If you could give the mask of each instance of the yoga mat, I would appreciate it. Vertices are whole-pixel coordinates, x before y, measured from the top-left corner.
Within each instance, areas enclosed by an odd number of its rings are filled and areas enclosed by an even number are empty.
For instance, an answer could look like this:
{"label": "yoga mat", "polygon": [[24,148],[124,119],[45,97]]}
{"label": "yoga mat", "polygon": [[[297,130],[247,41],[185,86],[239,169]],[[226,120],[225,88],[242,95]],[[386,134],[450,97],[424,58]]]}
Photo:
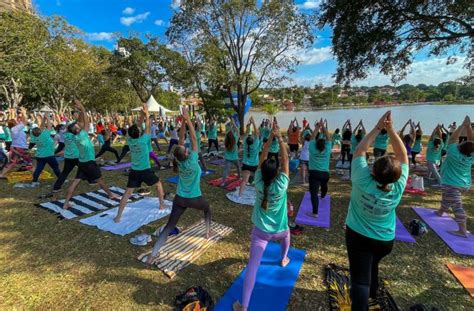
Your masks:
{"label": "yoga mat", "polygon": [[253,206],[255,204],[256,196],[256,192],[255,188],[251,186],[247,186],[242,194],[239,198],[239,194],[240,188],[237,189],[233,192],[228,192],[225,196],[231,201],[238,204],[247,205]]}
{"label": "yoga mat", "polygon": [[[148,197],[134,203],[127,204],[122,215],[120,223],[115,223],[114,219],[117,215],[118,207],[106,211],[84,219],[80,220],[81,223],[91,226],[94,226],[103,231],[110,232],[117,235],[123,236],[131,233],[137,230],[141,227],[145,225],[165,217],[171,213],[171,208],[160,209],[159,199],[156,197]],[[169,202],[169,203],[171,207],[171,202]]]}
{"label": "yoga mat", "polygon": [[61,156],[57,156],[55,157],[58,162],[64,161],[64,157]]}
{"label": "yoga mat", "polygon": [[[179,180],[179,175],[175,175],[177,176],[173,176],[166,179],[167,182],[175,184],[178,184]],[[206,171],[202,171],[201,176],[202,177],[204,177],[214,173],[216,171],[212,170],[208,170]]]}
{"label": "yoga mat", "polygon": [[319,227],[326,228],[330,228],[330,195],[326,195],[325,199],[320,199],[319,202],[318,217],[316,218],[306,215],[306,213],[312,211],[311,197],[309,192],[306,192],[301,202],[295,222],[300,225],[306,225]]}
{"label": "yoga mat", "polygon": [[449,216],[445,214],[441,217],[437,216],[434,209],[421,208],[417,207],[413,207],[413,210],[423,219],[426,224],[430,226],[435,233],[450,247],[452,251],[458,254],[463,255],[474,256],[474,235],[470,234],[468,238],[461,237],[450,234],[448,231],[456,231],[458,227],[457,223]]}
{"label": "yoga mat", "polygon": [[474,268],[472,268],[456,265],[448,262],[447,266],[448,268],[466,290],[467,290],[471,297],[474,297]]}
{"label": "yoga mat", "polygon": [[224,165],[225,161],[224,159],[216,159],[209,162],[209,163],[213,165],[219,166]]}
{"label": "yoga mat", "polygon": [[[305,251],[292,248],[290,248],[289,253],[290,262],[288,266],[284,268],[280,266],[281,256],[281,249],[280,244],[270,242],[267,247],[263,255],[257,274],[255,286],[251,296],[248,310],[271,311],[286,310],[290,298],[305,257]],[[215,306],[214,311],[228,311],[232,310],[232,304],[237,300],[241,302],[242,298],[242,292],[244,279],[247,269],[245,269],[238,277]]]}
{"label": "yoga mat", "polygon": [[243,182],[239,179],[236,180],[231,182],[225,186],[225,189],[229,191],[232,191],[238,188],[240,188],[241,182]]}
{"label": "yoga mat", "polygon": [[[206,239],[206,226],[203,220],[201,221],[186,229],[176,236],[169,237],[166,243],[159,251],[159,256],[155,259],[154,264],[170,278],[173,279],[179,271],[186,267],[196,260],[209,248],[223,238],[231,233],[234,229],[214,222],[211,223],[211,229],[215,234],[210,239]],[[151,250],[138,256],[138,260],[139,260],[151,253]]]}
{"label": "yoga mat", "polygon": [[395,240],[411,243],[416,243],[416,241],[413,237],[407,230],[403,224],[397,216],[396,221],[396,233]]}
{"label": "yoga mat", "polygon": [[132,165],[132,163],[131,162],[127,162],[125,163],[121,163],[111,166],[107,166],[101,167],[105,170],[108,171],[119,170],[131,167]]}
{"label": "yoga mat", "polygon": [[404,193],[413,194],[417,195],[424,196],[427,194],[426,192],[421,190],[410,188],[405,188]]}
{"label": "yoga mat", "polygon": [[[11,172],[6,175],[8,183],[30,182],[32,182],[33,178],[32,172],[28,171],[24,171],[18,172],[19,171],[15,172]],[[49,180],[53,179],[53,176],[49,171],[43,170],[40,175],[39,180]]]}
{"label": "yoga mat", "polygon": [[[222,178],[217,178],[219,179],[215,179],[208,181],[208,184],[214,186],[220,186],[220,185],[222,182]],[[238,179],[238,176],[234,174],[229,176],[228,175],[227,182],[228,184]]]}

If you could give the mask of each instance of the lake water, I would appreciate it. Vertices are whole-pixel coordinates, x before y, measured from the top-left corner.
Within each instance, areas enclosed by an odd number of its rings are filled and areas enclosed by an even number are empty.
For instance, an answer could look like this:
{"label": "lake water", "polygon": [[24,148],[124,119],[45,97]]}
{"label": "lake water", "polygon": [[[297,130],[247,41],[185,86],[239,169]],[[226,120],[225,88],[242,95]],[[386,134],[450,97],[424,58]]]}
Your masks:
{"label": "lake water", "polygon": [[[468,114],[474,123],[474,105],[453,105],[424,105],[402,106],[387,107],[367,108],[345,109],[307,111],[289,112],[285,111],[279,112],[276,116],[281,129],[289,126],[290,121],[296,117],[301,126],[304,117],[312,124],[321,118],[328,120],[328,126],[331,131],[337,128],[341,128],[347,119],[351,119],[353,127],[362,119],[367,130],[370,131],[375,125],[378,120],[387,110],[391,110],[395,129],[399,130],[406,122],[410,118],[417,123],[419,121],[426,135],[438,124],[443,122],[446,127],[455,120],[459,126]],[[246,120],[253,115],[258,125],[263,118],[268,118],[267,113],[257,112],[252,112],[246,115]]]}

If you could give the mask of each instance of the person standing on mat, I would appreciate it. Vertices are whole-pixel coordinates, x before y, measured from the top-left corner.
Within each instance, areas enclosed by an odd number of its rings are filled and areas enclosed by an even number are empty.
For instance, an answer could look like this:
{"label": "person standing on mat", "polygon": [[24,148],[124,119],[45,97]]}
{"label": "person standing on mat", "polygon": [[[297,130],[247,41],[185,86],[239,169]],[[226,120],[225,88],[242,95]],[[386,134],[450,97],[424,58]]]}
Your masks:
{"label": "person standing on mat", "polygon": [[[271,141],[271,143],[270,148],[268,154],[268,158],[274,158],[276,162],[278,167],[280,165],[279,160],[279,154],[280,146],[276,137]],[[272,123],[277,124],[277,120],[275,116]],[[286,149],[286,146],[285,147]]]}
{"label": "person standing on mat", "polygon": [[[66,131],[63,135],[64,141],[64,150],[60,153],[64,158],[64,165],[60,175],[56,181],[53,186],[53,192],[59,192],[71,171],[78,165],[79,161],[78,156],[79,158],[79,151],[77,147],[74,139],[74,135],[69,131],[68,131],[66,126]],[[89,134],[89,138],[91,137]]]}
{"label": "person standing on mat", "polygon": [[120,197],[112,192],[110,190],[103,180],[100,168],[95,161],[94,147],[86,131],[89,127],[89,119],[84,107],[79,100],[75,100],[75,106],[80,112],[79,122],[68,125],[68,131],[74,135],[74,140],[79,151],[79,161],[77,173],[75,178],[68,189],[63,205],[63,209],[68,209],[70,206],[69,202],[81,180],[86,180],[90,184],[97,184],[106,192],[110,199],[119,199]]}
{"label": "person standing on mat", "polygon": [[[239,191],[239,196],[240,198],[245,190],[245,188],[251,174],[256,172],[258,165],[259,159],[259,155],[261,148],[261,141],[259,137],[259,132],[254,120],[251,116],[246,128],[246,130],[243,136],[243,142],[244,140],[243,148],[242,171],[242,180]],[[249,131],[251,130],[250,126],[253,125],[253,132]]]}
{"label": "person standing on mat", "polygon": [[341,162],[344,167],[346,157],[348,161],[351,147],[352,129],[350,120],[347,120],[343,126],[342,131],[341,152]]}
{"label": "person standing on mat", "polygon": [[210,151],[213,144],[215,146],[216,152],[219,152],[219,147],[217,129],[217,124],[216,120],[212,117],[211,117],[208,128],[208,134],[207,132],[208,142],[208,148],[207,153],[209,154]]}
{"label": "person standing on mat", "polygon": [[[447,154],[446,158],[441,168],[442,192],[441,208],[435,213],[439,216],[441,216],[450,209],[452,209],[458,226],[458,231],[450,231],[451,234],[463,237],[468,237],[470,233],[467,229],[467,215],[462,203],[462,193],[470,190],[472,182],[471,172],[474,161],[473,151],[474,153],[474,134],[471,125],[470,119],[467,115],[464,121],[451,135],[448,141]],[[460,134],[462,131],[466,131],[468,140],[458,144]]]}
{"label": "person standing on mat", "polygon": [[375,159],[376,159],[385,155],[389,143],[389,139],[387,131],[384,129],[382,129],[375,139],[373,150],[373,154]]}
{"label": "person standing on mat", "polygon": [[415,131],[415,139],[413,145],[411,149],[411,153],[412,163],[415,168],[417,164],[416,160],[416,156],[423,150],[422,142],[422,138],[423,132],[421,128],[420,122],[418,122],[418,123],[414,129]]}
{"label": "person standing on mat", "polygon": [[307,175],[310,156],[309,151],[309,145],[311,141],[311,134],[309,131],[305,131],[305,136],[304,134],[303,140],[302,147],[299,159],[300,161],[300,166],[301,182],[303,185],[307,184]]}
{"label": "person standing on mat", "polygon": [[[367,311],[369,304],[369,299],[375,299],[379,285],[378,280],[379,262],[391,252],[395,238],[396,220],[395,210],[401,200],[407,181],[409,169],[409,163],[407,151],[402,140],[393,128],[391,111],[387,111],[380,119],[373,130],[364,137],[355,151],[352,166],[352,190],[350,196],[349,208],[346,220],[346,244],[350,267],[352,311]],[[395,155],[386,155],[376,159],[371,170],[367,163],[366,153],[382,129],[386,129]]]}
{"label": "person standing on mat", "polygon": [[[208,239],[212,237],[211,226],[211,212],[209,204],[202,194],[200,186],[201,174],[202,171],[199,165],[197,143],[195,130],[186,108],[184,107],[182,110],[183,123],[180,130],[178,146],[174,150],[173,154],[175,158],[174,170],[179,170],[179,178],[176,195],[173,201],[172,210],[167,223],[164,228],[160,233],[151,253],[143,258],[147,265],[151,265],[157,256],[161,248],[165,243],[170,233],[176,226],[180,218],[187,208],[203,211],[206,225],[206,238]],[[184,140],[186,125],[188,126],[191,143],[191,150],[184,147]]]}
{"label": "person standing on mat", "polygon": [[201,121],[199,117],[196,117],[196,123],[195,121],[196,127],[195,125],[196,133],[196,137],[198,149],[198,152],[199,160],[202,170],[204,170],[204,172],[207,172],[207,166],[202,154],[202,135],[203,131],[201,127],[203,123]]}
{"label": "person standing on mat", "polygon": [[351,143],[350,152],[348,157],[349,159],[349,163],[352,163],[353,155],[358,146],[358,145],[365,136],[366,134],[366,130],[363,124],[363,120],[360,120],[359,124],[356,126],[352,134],[351,139]]}
{"label": "person standing on mat", "polygon": [[291,121],[288,130],[287,134],[288,136],[288,143],[290,151],[291,157],[292,158],[296,158],[298,154],[299,148],[300,130],[299,125],[296,119],[295,117],[295,119]]}
{"label": "person standing on mat", "polygon": [[[280,133],[277,123],[274,122],[269,139],[265,144],[261,155],[259,165],[255,177],[256,199],[253,210],[252,217],[253,228],[251,235],[251,242],[249,260],[243,285],[242,298],[241,302],[235,301],[233,305],[233,311],[244,311],[248,309],[253,289],[255,284],[257,272],[263,255],[269,241],[273,239],[281,240],[281,258],[280,265],[285,268],[290,262],[288,255],[290,243],[290,233],[288,225],[287,206],[287,192],[289,184],[289,162],[288,153]],[[267,158],[271,143],[275,137],[280,145],[280,152],[282,160],[280,171],[276,160]]]}
{"label": "person standing on mat", "polygon": [[221,186],[222,187],[226,186],[227,179],[230,173],[232,163],[236,167],[239,179],[241,176],[241,171],[238,153],[238,147],[237,143],[238,139],[238,129],[233,120],[231,118],[229,122],[230,124],[230,130],[226,133],[225,142],[225,149],[224,158],[225,162],[224,165],[224,171]]}
{"label": "person standing on mat", "polygon": [[45,114],[42,118],[39,114],[37,117],[38,127],[32,128],[31,133],[30,142],[35,144],[37,148],[36,153],[36,168],[33,174],[32,186],[38,186],[39,182],[38,181],[41,173],[46,165],[47,163],[51,168],[58,179],[61,174],[58,163],[54,155],[54,141],[51,136],[52,130],[52,125],[47,114]]}
{"label": "person standing on mat", "polygon": [[[130,148],[131,152],[131,156],[132,166],[128,177],[127,188],[121,199],[117,215],[114,219],[116,223],[120,222],[122,214],[129,199],[135,189],[140,187],[142,183],[144,183],[151,187],[156,185],[156,188],[160,204],[160,209],[164,209],[166,207],[164,201],[164,193],[162,185],[159,178],[154,173],[151,169],[149,157],[152,148],[150,130],[151,130],[149,113],[147,105],[144,103],[142,110],[142,117],[137,124],[132,125],[128,130],[127,144]],[[145,128],[144,133],[140,136],[141,121],[145,120]]]}
{"label": "person standing on mat", "polygon": [[434,176],[438,183],[436,186],[441,186],[441,177],[438,171],[438,166],[440,162],[441,158],[441,154],[443,147],[443,143],[441,139],[442,132],[439,124],[433,131],[428,142],[427,150],[426,154],[426,158],[428,170],[428,178]]}
{"label": "person standing on mat", "polygon": [[329,136],[326,122],[321,119],[320,122],[316,123],[314,131],[309,144],[309,188],[311,196],[312,210],[306,214],[309,216],[318,218],[319,202],[319,190],[321,187],[321,199],[324,199],[328,191],[329,173],[329,167],[332,148],[332,141]]}
{"label": "person standing on mat", "polygon": [[101,148],[99,152],[95,155],[95,159],[101,157],[106,151],[110,152],[114,154],[116,158],[116,163],[120,163],[120,157],[117,150],[115,148],[111,147],[112,139],[113,141],[113,136],[110,131],[106,129],[101,132],[101,133],[104,138],[104,143]]}

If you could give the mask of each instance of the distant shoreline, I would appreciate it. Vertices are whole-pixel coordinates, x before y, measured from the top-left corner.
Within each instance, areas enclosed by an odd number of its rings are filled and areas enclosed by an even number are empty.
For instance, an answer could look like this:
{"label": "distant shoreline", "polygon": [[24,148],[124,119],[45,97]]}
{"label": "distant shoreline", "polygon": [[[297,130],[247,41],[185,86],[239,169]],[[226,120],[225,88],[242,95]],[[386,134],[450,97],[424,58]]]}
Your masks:
{"label": "distant shoreline", "polygon": [[[306,107],[302,109],[298,109],[298,108],[293,111],[283,110],[283,109],[278,112],[309,112],[314,111],[333,110],[352,109],[379,108],[390,107],[409,106],[435,105],[433,106],[441,105],[474,105],[474,101],[459,101],[461,102],[455,101],[451,102],[441,101],[436,102],[426,102],[410,103],[392,104],[388,103],[383,105],[361,105],[347,106],[349,105],[341,106],[319,107],[310,108]],[[250,112],[265,112],[263,108],[264,107],[250,108]]]}

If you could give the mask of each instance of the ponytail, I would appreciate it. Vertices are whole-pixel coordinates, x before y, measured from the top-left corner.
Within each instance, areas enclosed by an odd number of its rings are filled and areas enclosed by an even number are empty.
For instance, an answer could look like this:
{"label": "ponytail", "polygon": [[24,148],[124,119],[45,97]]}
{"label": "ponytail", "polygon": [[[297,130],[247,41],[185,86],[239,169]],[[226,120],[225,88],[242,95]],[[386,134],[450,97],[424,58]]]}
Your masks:
{"label": "ponytail", "polygon": [[261,207],[265,210],[267,210],[268,202],[268,189],[271,184],[276,177],[278,172],[278,168],[277,163],[274,159],[267,159],[262,163],[261,168],[262,178],[264,185],[263,194],[263,198],[261,203]]}
{"label": "ponytail", "polygon": [[268,189],[271,183],[271,181],[268,183],[264,181],[264,196],[262,201],[261,206],[264,210],[267,210],[267,206],[268,202],[267,198],[268,194]]}

